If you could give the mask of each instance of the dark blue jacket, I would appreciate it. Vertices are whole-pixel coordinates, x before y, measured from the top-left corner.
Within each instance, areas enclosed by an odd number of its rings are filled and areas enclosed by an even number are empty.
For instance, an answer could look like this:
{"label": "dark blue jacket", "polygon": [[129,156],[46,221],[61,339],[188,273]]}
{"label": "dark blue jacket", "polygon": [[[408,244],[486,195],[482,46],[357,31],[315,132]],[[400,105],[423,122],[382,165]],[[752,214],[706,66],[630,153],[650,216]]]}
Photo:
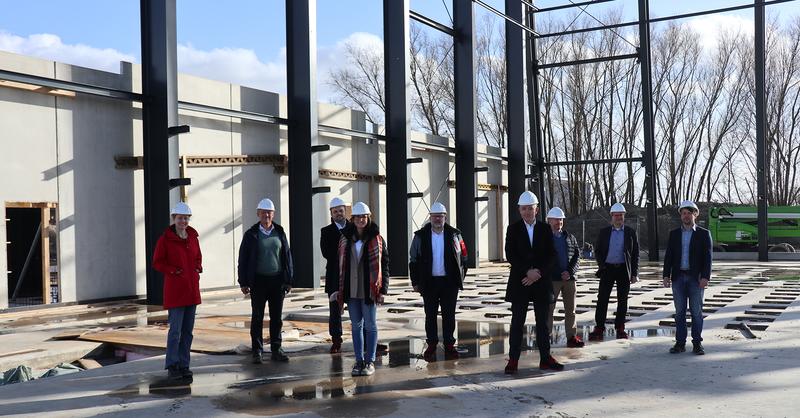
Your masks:
{"label": "dark blue jacket", "polygon": [[[239,251],[238,262],[238,280],[240,287],[252,287],[256,279],[256,273],[259,244],[258,245],[259,223],[256,223],[244,233]],[[293,266],[291,253],[284,229],[280,225],[273,223],[274,229],[273,233],[277,234],[281,241],[281,250],[280,257],[283,268],[282,277],[283,284],[291,286],[293,282]]]}
{"label": "dark blue jacket", "polygon": [[[712,239],[709,230],[697,226],[691,237],[689,251],[689,269],[688,274],[695,279],[703,278],[710,279],[712,260],[712,250],[713,252]],[[664,259],[663,276],[672,278],[674,274],[680,272],[680,268],[682,251],[682,244],[681,227],[671,230]]]}

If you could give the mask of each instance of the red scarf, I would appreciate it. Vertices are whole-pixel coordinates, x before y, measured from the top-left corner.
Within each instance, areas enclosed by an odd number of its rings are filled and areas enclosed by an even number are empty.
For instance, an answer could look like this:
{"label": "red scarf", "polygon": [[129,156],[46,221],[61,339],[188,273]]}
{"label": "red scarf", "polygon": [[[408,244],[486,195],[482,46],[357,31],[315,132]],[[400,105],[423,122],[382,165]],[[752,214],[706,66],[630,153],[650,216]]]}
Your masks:
{"label": "red scarf", "polygon": [[[381,236],[377,235],[373,239],[366,243],[367,249],[367,256],[369,264],[370,284],[370,296],[374,303],[379,303],[381,299],[380,292],[382,285],[382,259],[383,241]],[[338,248],[339,270],[339,282],[337,300],[341,312],[343,313],[344,307],[344,281],[345,273],[349,268],[349,263],[346,263],[347,257],[348,240],[345,236],[341,236],[339,242]]]}

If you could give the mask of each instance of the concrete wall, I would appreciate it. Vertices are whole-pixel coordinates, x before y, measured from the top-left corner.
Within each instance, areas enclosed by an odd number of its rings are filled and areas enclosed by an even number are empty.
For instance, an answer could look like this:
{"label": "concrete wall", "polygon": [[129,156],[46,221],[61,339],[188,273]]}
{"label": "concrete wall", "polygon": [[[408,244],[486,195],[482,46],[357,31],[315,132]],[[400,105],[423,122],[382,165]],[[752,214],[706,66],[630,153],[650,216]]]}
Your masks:
{"label": "concrete wall", "polygon": [[[59,249],[62,301],[67,302],[145,294],[145,244],[144,240],[143,171],[115,168],[114,156],[142,155],[141,104],[77,94],[74,98],[56,97],[43,93],[0,87],[0,176],[5,179],[0,187],[1,202],[55,202],[59,209]],[[192,179],[187,199],[194,212],[191,223],[198,231],[204,256],[203,289],[236,285],[236,258],[243,231],[256,222],[255,208],[260,198],[271,197],[279,209],[275,220],[289,231],[288,177],[268,163],[222,167],[188,166],[185,174]],[[231,156],[261,154],[288,154],[286,127],[195,112],[180,111],[180,124],[191,125],[191,133],[178,137],[180,156]],[[414,145],[410,156],[423,158],[423,163],[410,166],[413,181],[408,190],[424,192],[425,198],[410,200],[412,218],[409,233],[425,224],[430,203],[436,197],[450,209],[450,223],[455,225],[455,190],[448,187],[447,180],[455,180],[454,157],[434,148]],[[285,96],[183,74],[179,75],[179,100],[230,109],[286,116]],[[140,71],[137,65],[122,63],[121,74],[109,73],[0,52],[0,68],[24,73],[141,92]],[[358,138],[322,133],[318,143],[331,145],[331,151],[314,154],[314,164],[317,169],[373,175],[385,175],[385,155],[383,145]],[[386,230],[385,184],[372,180],[353,180],[315,176],[315,186],[331,186],[331,193],[315,195],[313,224],[317,231],[329,222],[327,201],[337,195],[350,202],[363,201],[369,204],[382,230]],[[480,259],[501,259],[506,200],[504,191],[478,190],[477,196],[489,196],[489,202],[478,202],[478,252]],[[366,119],[361,112],[323,103],[319,105],[320,124],[366,131]],[[478,183],[506,184],[503,164],[498,159],[479,160],[479,165],[490,166],[488,173],[479,173]],[[7,271],[5,222],[0,223],[0,271]],[[413,132],[412,139],[436,145],[454,145],[446,139]],[[317,252],[312,255],[295,254],[305,262],[313,262],[318,276],[323,274],[323,261]],[[393,262],[406,262],[407,249],[394,249],[389,242]],[[0,308],[7,307],[9,293],[4,278],[0,284]],[[480,151],[499,156],[502,150],[479,147]]]}

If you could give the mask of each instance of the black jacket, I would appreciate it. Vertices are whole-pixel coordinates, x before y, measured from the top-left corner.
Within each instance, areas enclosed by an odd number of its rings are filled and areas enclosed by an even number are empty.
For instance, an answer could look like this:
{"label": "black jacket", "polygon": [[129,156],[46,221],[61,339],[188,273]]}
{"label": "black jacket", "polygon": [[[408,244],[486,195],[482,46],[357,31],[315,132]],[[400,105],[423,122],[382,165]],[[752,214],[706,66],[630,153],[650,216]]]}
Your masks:
{"label": "black jacket", "polygon": [[[410,258],[409,269],[412,286],[418,286],[423,293],[426,286],[432,275],[432,267],[433,257],[431,244],[432,227],[430,223],[415,232],[409,252]],[[467,254],[464,250],[462,237],[460,231],[445,223],[444,228],[444,251],[445,269],[448,284],[463,290],[463,281],[466,271]]]}
{"label": "black jacket", "polygon": [[[524,221],[520,220],[509,225],[506,232],[505,249],[506,258],[511,265],[506,292],[505,300],[509,302],[525,302],[532,301],[542,303],[553,303],[554,297],[551,278],[550,278],[552,262],[556,255],[550,226],[542,222],[537,221],[534,225],[533,238],[533,243],[531,247]],[[542,275],[541,279],[529,286],[524,286],[521,281],[532,267],[540,270]]]}
{"label": "black jacket", "polygon": [[[567,249],[567,270],[569,273],[571,280],[574,280],[579,267],[580,253],[580,249],[576,237],[563,228],[561,232],[566,239]],[[556,252],[556,256],[553,260],[551,276],[555,280],[561,280],[560,277],[562,271],[559,271],[559,265]]]}
{"label": "black jacket", "polygon": [[[238,280],[240,287],[252,287],[256,279],[256,273],[258,252],[259,244],[258,246],[259,223],[256,223],[245,232],[243,236],[239,251],[238,262]],[[280,257],[283,268],[282,277],[283,284],[291,286],[293,282],[293,265],[291,252],[284,229],[276,223],[273,223],[274,229],[273,233],[277,233],[281,241],[281,250]]]}
{"label": "black jacket", "polygon": [[[338,277],[339,273],[338,256],[338,246],[341,235],[342,236],[341,232],[335,223],[333,222],[321,229],[320,238],[320,247],[322,255],[326,259],[325,280],[325,291],[329,296],[338,289]],[[346,222],[345,229],[350,223]]]}
{"label": "black jacket", "polygon": [[[627,226],[623,226],[624,236],[624,248],[623,252],[628,275],[629,277],[638,276],[639,264],[639,249],[638,238],[635,230]],[[595,246],[595,258],[599,268],[597,272],[597,277],[602,277],[606,269],[606,260],[609,250],[609,243],[612,227],[611,225],[600,230]]]}
{"label": "black jacket", "polygon": [[[713,251],[711,234],[707,229],[697,226],[691,237],[689,249],[689,275],[695,279],[703,278],[710,279]],[[682,234],[681,227],[670,231],[669,237],[664,260],[663,277],[671,277],[680,270],[682,250]]]}
{"label": "black jacket", "polygon": [[[361,259],[361,268],[363,268],[363,274],[365,294],[365,303],[369,305],[374,303],[370,295],[370,264],[368,248],[371,241],[378,238],[382,240],[382,247],[381,268],[383,275],[380,293],[384,295],[388,294],[389,278],[389,259],[388,248],[385,240],[379,234],[379,229],[376,223],[370,221],[370,223],[365,229],[365,236],[363,237],[364,245],[363,249],[364,253]],[[342,230],[342,235],[346,238],[345,251],[345,262],[344,275],[338,279],[343,282],[343,299],[346,304],[350,298],[350,267],[351,248],[354,241],[354,236],[356,232],[356,228],[354,224],[350,223],[346,228]]]}

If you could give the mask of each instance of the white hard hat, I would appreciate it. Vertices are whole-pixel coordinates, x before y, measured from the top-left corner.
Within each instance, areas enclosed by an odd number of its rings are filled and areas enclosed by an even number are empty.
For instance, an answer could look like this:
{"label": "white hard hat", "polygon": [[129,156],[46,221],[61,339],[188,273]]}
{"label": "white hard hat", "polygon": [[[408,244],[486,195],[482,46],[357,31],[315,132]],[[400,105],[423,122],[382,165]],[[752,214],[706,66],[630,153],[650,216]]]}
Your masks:
{"label": "white hard hat", "polygon": [[329,209],[333,209],[333,208],[341,206],[346,206],[346,204],[343,199],[339,197],[334,197],[331,201],[330,200]]}
{"label": "white hard hat", "polygon": [[620,203],[616,203],[611,206],[610,211],[611,214],[616,213],[626,213],[626,210],[624,206]]}
{"label": "white hard hat", "polygon": [[552,207],[548,212],[546,217],[548,218],[557,219],[563,219],[565,218],[565,214],[563,210],[561,208],[557,207]]}
{"label": "white hard hat", "polygon": [[170,213],[172,215],[186,215],[191,216],[192,214],[190,207],[185,203],[183,202],[178,202],[172,209]]}
{"label": "white hard hat", "polygon": [[275,208],[274,204],[271,199],[267,198],[263,198],[259,203],[257,207],[257,209],[262,210],[270,210],[274,212]]}
{"label": "white hard hat", "polygon": [[371,212],[369,206],[362,202],[356,202],[353,206],[351,215],[353,216],[364,215],[371,215]]}
{"label": "white hard hat", "polygon": [[429,211],[429,214],[447,214],[447,210],[445,206],[441,203],[440,202],[436,202],[434,203],[433,203]]}
{"label": "white hard hat", "polygon": [[533,192],[529,191],[524,191],[520,196],[518,200],[518,205],[521,206],[534,205],[538,205],[539,202],[537,196]]}
{"label": "white hard hat", "polygon": [[686,208],[687,209],[692,209],[696,212],[700,212],[698,207],[693,201],[689,200],[683,200],[678,208],[679,214],[682,209]]}

